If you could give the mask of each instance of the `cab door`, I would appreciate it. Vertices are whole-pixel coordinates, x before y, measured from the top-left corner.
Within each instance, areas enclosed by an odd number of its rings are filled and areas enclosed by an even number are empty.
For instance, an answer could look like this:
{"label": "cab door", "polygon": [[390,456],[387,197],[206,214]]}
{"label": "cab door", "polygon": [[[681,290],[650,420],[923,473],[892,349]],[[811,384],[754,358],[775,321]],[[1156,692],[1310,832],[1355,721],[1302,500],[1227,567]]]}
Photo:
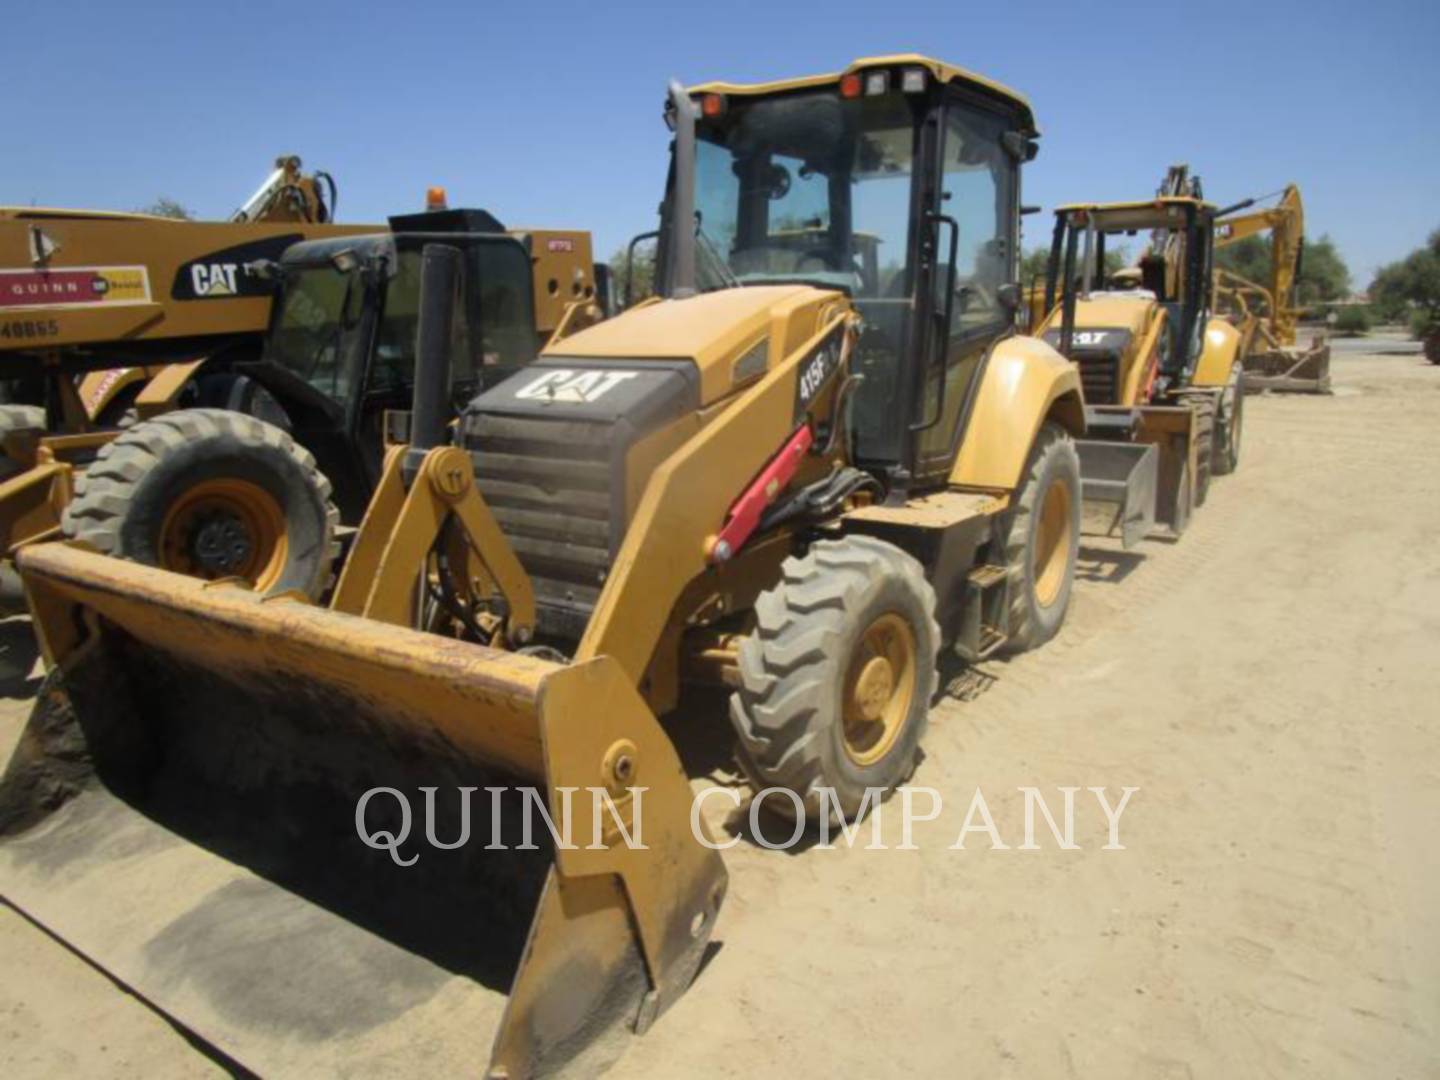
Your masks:
{"label": "cab door", "polygon": [[971,401],[989,346],[1013,327],[1014,312],[1002,302],[1002,287],[1015,281],[1018,270],[1019,164],[1004,139],[1013,126],[1011,118],[975,98],[952,91],[945,102],[937,158],[937,204],[931,212],[934,271],[921,307],[929,306],[925,329],[924,354],[927,364],[915,430],[914,475],[921,483],[949,475]]}

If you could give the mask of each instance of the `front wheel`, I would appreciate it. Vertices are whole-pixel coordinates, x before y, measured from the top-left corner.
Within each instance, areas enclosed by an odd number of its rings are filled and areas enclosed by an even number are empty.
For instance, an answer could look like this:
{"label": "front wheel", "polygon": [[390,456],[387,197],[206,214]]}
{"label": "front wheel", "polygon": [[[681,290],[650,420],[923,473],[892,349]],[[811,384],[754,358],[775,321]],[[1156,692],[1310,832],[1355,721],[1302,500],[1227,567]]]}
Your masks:
{"label": "front wheel", "polygon": [[[887,794],[913,774],[931,700],[938,685],[936,658],[940,642],[935,596],[919,562],[893,545],[863,535],[815,543],[803,557],[786,559],[781,582],[757,599],[755,630],[739,648],[740,689],[732,696],[730,714],[738,739],[738,759],[757,791],[775,786],[796,793],[807,824],[838,815],[849,821],[859,815],[872,788]],[[798,808],[790,797],[768,797],[765,806],[787,816]]]}
{"label": "front wheel", "polygon": [[314,599],[327,587],[338,551],[338,512],[330,498],[331,488],[308,452],[283,431],[253,417],[215,408],[176,411],[131,427],[106,446],[76,482],[76,495],[62,517],[65,534],[109,554],[203,579],[238,577],[263,594],[296,590]]}
{"label": "front wheel", "polygon": [[1022,488],[1018,492],[1014,506],[1001,521],[1010,592],[1008,651],[1019,652],[1038,646],[1053,637],[1063,623],[1070,598],[1079,545],[1082,495],[1078,454],[1069,433],[1054,423],[1043,424],[1031,453]]}

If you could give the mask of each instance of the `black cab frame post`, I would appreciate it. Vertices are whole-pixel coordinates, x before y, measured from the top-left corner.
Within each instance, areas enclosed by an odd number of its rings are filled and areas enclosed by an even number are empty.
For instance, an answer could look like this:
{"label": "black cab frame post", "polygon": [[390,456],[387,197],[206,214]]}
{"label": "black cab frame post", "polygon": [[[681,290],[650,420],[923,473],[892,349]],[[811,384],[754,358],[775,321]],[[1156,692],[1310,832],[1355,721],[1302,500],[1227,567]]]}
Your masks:
{"label": "black cab frame post", "polygon": [[667,220],[662,222],[662,236],[667,231],[663,281],[658,283],[661,295],[674,299],[685,298],[696,294],[696,240],[695,209],[696,133],[697,110],[689,95],[678,81],[671,80],[669,88],[666,116],[672,123],[674,134],[672,159],[673,181],[667,205]]}
{"label": "black cab frame post", "polygon": [[463,257],[459,248],[446,244],[425,244],[422,254],[414,388],[406,473],[412,475],[427,451],[445,443],[449,412],[451,349],[455,309],[463,266]]}

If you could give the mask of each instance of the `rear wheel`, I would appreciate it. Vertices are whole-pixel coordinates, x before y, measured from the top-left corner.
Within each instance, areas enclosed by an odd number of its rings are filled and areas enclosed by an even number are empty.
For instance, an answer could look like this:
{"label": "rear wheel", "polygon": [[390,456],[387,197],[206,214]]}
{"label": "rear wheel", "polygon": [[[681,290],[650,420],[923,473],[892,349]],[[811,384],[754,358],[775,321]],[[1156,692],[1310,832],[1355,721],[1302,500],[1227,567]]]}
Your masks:
{"label": "rear wheel", "polygon": [[1190,470],[1187,462],[1182,461],[1174,495],[1174,507],[1170,525],[1172,533],[1177,539],[1187,530],[1193,504],[1191,490]]}
{"label": "rear wheel", "polygon": [[1037,436],[1021,490],[1003,523],[1010,592],[1008,650],[1017,652],[1035,647],[1055,636],[1064,620],[1072,588],[1080,536],[1081,490],[1079,457],[1069,433],[1054,423],[1045,423]]}
{"label": "rear wheel", "polygon": [[180,410],[133,426],[103,448],[92,465],[78,478],[75,498],[63,514],[65,535],[88,543],[105,553],[200,578],[239,577],[263,593],[297,590],[315,599],[327,586],[338,550],[335,534],[339,514],[330,499],[330,483],[318,472],[313,457],[286,433],[256,418],[222,410]]}
{"label": "rear wheel", "polygon": [[1237,362],[1233,367],[1222,397],[1221,417],[1216,428],[1213,459],[1213,471],[1215,475],[1227,475],[1235,471],[1239,464],[1243,429],[1244,387],[1243,367]]}
{"label": "rear wheel", "polygon": [[[800,797],[806,823],[814,824],[822,814],[833,818],[835,804],[846,821],[860,814],[869,788],[889,792],[913,774],[929,707],[938,682],[936,658],[941,636],[935,618],[935,596],[918,561],[894,546],[867,536],[852,536],[817,543],[802,557],[785,560],[782,580],[755,603],[756,629],[738,649],[742,686],[731,698],[730,715],[738,737],[738,758],[757,791],[771,787],[787,788]],[[788,816],[797,808],[789,797],[771,796],[764,806]],[[834,804],[822,791],[834,790]]]}
{"label": "rear wheel", "polygon": [[1193,505],[1197,507],[1203,505],[1208,495],[1215,451],[1216,400],[1213,394],[1193,394],[1190,404],[1194,412],[1195,471],[1193,479]]}

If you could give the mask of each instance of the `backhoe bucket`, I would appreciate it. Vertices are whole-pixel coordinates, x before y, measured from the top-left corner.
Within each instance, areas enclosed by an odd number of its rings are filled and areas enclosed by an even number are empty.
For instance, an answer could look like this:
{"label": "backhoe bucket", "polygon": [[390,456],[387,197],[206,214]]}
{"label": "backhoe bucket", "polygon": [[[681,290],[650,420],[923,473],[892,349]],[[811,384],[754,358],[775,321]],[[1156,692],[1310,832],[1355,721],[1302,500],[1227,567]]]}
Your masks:
{"label": "backhoe bucket", "polygon": [[1243,362],[1246,393],[1254,393],[1269,390],[1289,392],[1329,394],[1331,390],[1330,379],[1331,348],[1327,337],[1321,333],[1305,349],[1278,346],[1263,350],[1256,350],[1245,357]]}
{"label": "backhoe bucket", "polygon": [[611,658],[566,665],[499,651],[111,559],[63,543],[24,548],[18,561],[50,672],[0,786],[0,890],[14,906],[228,1058],[263,1076],[473,1074],[511,1077],[598,1071],[688,987],[704,955],[727,879],[720,858],[692,832],[691,789],[667,736]]}

